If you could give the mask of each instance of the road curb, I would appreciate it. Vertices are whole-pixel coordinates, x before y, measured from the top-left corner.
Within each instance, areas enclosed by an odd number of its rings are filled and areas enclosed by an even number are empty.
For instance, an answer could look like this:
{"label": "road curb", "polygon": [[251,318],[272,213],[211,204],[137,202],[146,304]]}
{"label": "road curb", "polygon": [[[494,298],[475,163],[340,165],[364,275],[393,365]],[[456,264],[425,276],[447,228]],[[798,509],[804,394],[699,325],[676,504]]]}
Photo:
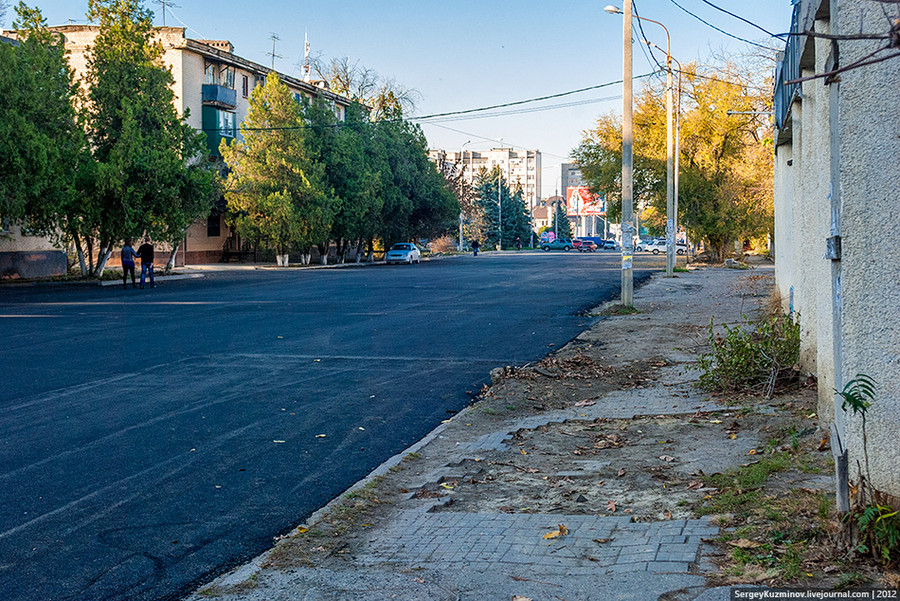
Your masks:
{"label": "road curb", "polygon": [[[165,282],[178,280],[202,278],[206,277],[205,274],[199,273],[190,274],[176,275],[154,277],[154,281],[159,282]],[[117,280],[107,280],[96,283],[96,285],[103,286],[121,285],[123,281]]]}

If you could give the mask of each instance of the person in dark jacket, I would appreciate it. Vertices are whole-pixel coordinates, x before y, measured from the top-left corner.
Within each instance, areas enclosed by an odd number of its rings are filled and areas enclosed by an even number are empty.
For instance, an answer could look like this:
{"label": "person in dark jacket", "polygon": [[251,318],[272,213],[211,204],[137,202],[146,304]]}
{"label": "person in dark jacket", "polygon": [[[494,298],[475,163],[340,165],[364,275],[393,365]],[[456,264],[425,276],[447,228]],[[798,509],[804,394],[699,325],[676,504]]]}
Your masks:
{"label": "person in dark jacket", "polygon": [[136,288],[135,281],[135,266],[134,259],[140,256],[133,250],[131,239],[125,239],[121,254],[121,262],[123,270],[123,280],[124,288],[127,289],[128,274],[130,273],[133,288]]}
{"label": "person in dark jacket", "polygon": [[[141,265],[140,288],[143,289],[145,285],[145,277],[149,271],[150,286],[151,288],[155,287],[153,267],[154,255],[154,249],[152,245],[151,238],[147,236],[143,245],[139,247],[137,255],[141,258]],[[134,274],[132,265],[132,278]]]}
{"label": "person in dark jacket", "polygon": [[479,241],[477,239],[473,239],[471,243],[471,247],[473,251],[474,256],[477,256],[479,251],[480,245]]}

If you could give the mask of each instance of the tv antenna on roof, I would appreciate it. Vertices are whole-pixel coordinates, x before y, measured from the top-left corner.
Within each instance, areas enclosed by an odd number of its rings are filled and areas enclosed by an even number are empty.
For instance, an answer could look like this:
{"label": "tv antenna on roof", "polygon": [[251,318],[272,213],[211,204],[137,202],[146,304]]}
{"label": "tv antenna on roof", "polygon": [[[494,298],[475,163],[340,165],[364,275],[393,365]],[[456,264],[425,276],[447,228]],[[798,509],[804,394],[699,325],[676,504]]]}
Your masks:
{"label": "tv antenna on roof", "polygon": [[270,53],[266,53],[267,55],[272,57],[272,70],[275,71],[275,58],[283,58],[283,56],[276,53],[276,42],[280,40],[280,37],[275,33],[271,33],[272,45],[272,50]]}
{"label": "tv antenna on roof", "polygon": [[154,0],[154,2],[162,7],[162,26],[165,27],[166,25],[166,9],[181,8],[181,7],[170,0]]}

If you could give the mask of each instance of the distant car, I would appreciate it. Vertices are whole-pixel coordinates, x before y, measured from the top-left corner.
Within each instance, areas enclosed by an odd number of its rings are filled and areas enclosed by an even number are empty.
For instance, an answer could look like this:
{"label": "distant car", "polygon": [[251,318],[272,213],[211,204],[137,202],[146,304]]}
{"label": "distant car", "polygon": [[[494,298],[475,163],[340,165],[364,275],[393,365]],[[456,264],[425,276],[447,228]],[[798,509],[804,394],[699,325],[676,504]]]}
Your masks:
{"label": "distant car", "polygon": [[591,240],[575,239],[573,241],[574,247],[580,252],[595,252],[599,246]]}
{"label": "distant car", "polygon": [[545,251],[556,250],[562,250],[566,252],[575,247],[573,240],[569,238],[558,238],[551,242],[541,242],[541,249]]}
{"label": "distant car", "polygon": [[[644,247],[644,250],[657,254],[661,252],[665,253],[667,249],[666,240],[664,239],[656,239]],[[681,255],[687,252],[687,246],[683,243],[680,242],[676,244],[675,251],[677,255]]]}
{"label": "distant car", "polygon": [[616,240],[612,239],[608,239],[603,241],[602,248],[608,250],[614,250],[618,247],[617,246]]}
{"label": "distant car", "polygon": [[419,263],[421,259],[421,254],[417,246],[412,243],[397,243],[392,246],[385,256],[385,261],[387,264],[396,263],[407,263],[405,264]]}

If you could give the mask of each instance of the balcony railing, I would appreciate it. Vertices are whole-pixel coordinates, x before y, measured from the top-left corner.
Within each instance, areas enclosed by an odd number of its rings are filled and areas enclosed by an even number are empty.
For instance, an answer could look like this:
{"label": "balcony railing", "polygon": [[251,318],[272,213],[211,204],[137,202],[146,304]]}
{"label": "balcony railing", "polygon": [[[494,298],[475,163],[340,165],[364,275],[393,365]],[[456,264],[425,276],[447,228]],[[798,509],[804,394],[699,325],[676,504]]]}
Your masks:
{"label": "balcony railing", "polygon": [[[805,36],[795,35],[790,35],[787,40],[783,56],[776,65],[774,97],[773,101],[775,114],[776,125],[779,129],[783,128],[788,118],[795,91],[800,87],[799,83],[786,84],[785,82],[800,78],[800,61]],[[792,34],[802,33],[800,26],[800,13],[801,3],[797,2],[794,7],[792,18],[791,30]]]}
{"label": "balcony railing", "polygon": [[236,90],[227,87],[214,84],[203,84],[202,89],[202,101],[204,105],[216,106],[219,107],[233,109],[236,107],[237,99],[237,94]]}

